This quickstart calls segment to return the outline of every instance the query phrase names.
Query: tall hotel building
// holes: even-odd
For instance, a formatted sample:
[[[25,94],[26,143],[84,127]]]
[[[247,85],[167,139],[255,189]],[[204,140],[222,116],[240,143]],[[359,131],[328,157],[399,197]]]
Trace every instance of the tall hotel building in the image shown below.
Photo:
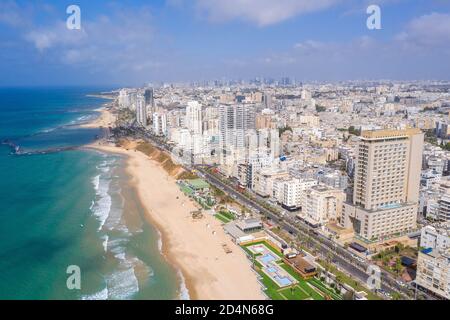
[[[418,129],[407,129],[405,130],[387,130],[363,131],[360,138],[357,153],[354,182],[353,202],[344,204],[343,213],[341,223],[345,228],[353,228],[356,234],[368,240],[377,240],[412,230],[416,228],[417,210],[424,138],[424,134]]]

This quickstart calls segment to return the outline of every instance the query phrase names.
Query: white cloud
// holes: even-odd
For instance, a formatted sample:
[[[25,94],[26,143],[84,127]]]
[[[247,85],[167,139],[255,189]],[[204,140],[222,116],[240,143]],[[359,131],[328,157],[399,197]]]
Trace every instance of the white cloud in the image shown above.
[[[29,24],[30,18],[30,7],[19,7],[16,1],[10,0],[2,0],[0,3],[0,23],[12,27],[21,27],[25,26]]]
[[[43,55],[50,59],[56,59],[63,64],[88,67],[92,70],[117,74],[122,73],[123,77],[140,77],[145,78],[151,71],[164,65],[162,61],[168,54],[162,54],[160,46],[164,44],[158,36],[152,24],[153,20],[150,11],[146,9],[134,10],[120,8],[108,16],[100,16],[93,20],[82,20],[81,30],[68,30],[64,21],[60,21],[51,25],[36,27],[30,29],[24,33],[24,39],[29,42]]]
[[[252,22],[260,26],[265,26],[274,24],[302,14],[318,11],[328,8],[341,1],[339,0],[250,0],[196,0],[197,6],[199,10],[207,15],[210,20],[217,21],[224,21],[238,19]]]
[[[407,23],[400,33],[387,40],[382,40],[367,36],[356,38],[350,41],[327,41],[307,40],[294,44],[292,49],[284,53],[274,54],[259,61],[272,70],[284,70],[285,73],[317,75],[317,79],[324,78],[332,79],[353,78],[395,78],[399,79],[424,78],[430,78],[434,77],[447,79],[450,71],[450,45],[450,14],[436,13],[430,13],[414,19]],[[283,69],[287,61],[291,61],[290,66]]]
[[[432,13],[430,14],[424,15],[411,21],[403,32],[395,38],[403,44],[412,47],[445,47],[450,48],[450,14],[436,13]]]

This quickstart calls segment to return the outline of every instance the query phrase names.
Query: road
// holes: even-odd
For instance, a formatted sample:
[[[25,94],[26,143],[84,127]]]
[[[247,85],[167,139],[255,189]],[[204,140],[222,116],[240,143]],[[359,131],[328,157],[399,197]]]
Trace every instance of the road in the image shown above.
[[[365,284],[369,277],[368,270],[370,264],[367,260],[361,261],[357,259],[346,249],[322,235],[316,233],[312,235],[310,227],[294,217],[287,215],[281,217],[235,189],[232,185],[226,183],[211,173],[203,166],[195,166],[193,167],[184,165],[185,169],[190,170],[195,169],[203,175],[203,178],[216,187],[222,190],[242,204],[257,211],[261,214],[275,222],[285,230],[294,236],[302,235],[307,238],[310,243],[318,248],[321,255],[325,257],[331,256],[332,263],[347,274]],[[398,293],[405,299],[411,299],[413,294],[408,288],[398,284],[393,276],[385,271],[381,271],[381,289],[391,294]],[[137,136],[150,142],[163,151],[171,152],[171,146],[162,139],[153,135],[141,128],[133,128]],[[429,300],[435,298],[422,292]]]
[[[309,239],[312,244],[317,246],[320,254],[326,257],[331,255],[333,263],[336,264],[348,274],[366,284],[369,275],[365,272],[369,266],[357,260],[345,249],[326,238],[318,234],[312,234],[307,226],[294,218],[287,216],[281,218],[271,211],[263,207],[259,204],[236,190],[232,186],[228,185],[214,175],[210,173],[202,167],[195,168],[204,175],[204,178],[213,185],[221,189],[246,206],[255,209],[263,215],[275,222],[285,230],[291,234],[296,235],[301,234]],[[398,291],[393,288],[381,276],[381,289],[391,293]]]

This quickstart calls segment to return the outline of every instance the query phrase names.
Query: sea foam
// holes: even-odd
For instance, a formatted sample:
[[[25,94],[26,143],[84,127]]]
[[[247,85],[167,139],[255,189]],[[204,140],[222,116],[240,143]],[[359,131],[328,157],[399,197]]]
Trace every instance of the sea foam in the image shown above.
[[[112,162],[105,161],[97,168],[103,173],[95,176],[92,180],[92,183],[94,187],[96,194],[96,198],[95,202],[93,206],[91,206],[91,210],[100,222],[100,225],[98,231],[102,229],[110,213],[112,204],[112,200],[110,194],[109,196],[110,179],[107,175],[110,169],[109,166]]]
[[[178,276],[181,281],[180,283],[179,294],[179,299],[182,300],[190,300],[190,296],[189,291],[186,285],[185,279],[181,271],[179,269],[178,271]]]
[[[81,300],[107,300],[108,298],[108,288],[104,288],[104,289],[96,293],[89,295],[85,295],[81,297]]]

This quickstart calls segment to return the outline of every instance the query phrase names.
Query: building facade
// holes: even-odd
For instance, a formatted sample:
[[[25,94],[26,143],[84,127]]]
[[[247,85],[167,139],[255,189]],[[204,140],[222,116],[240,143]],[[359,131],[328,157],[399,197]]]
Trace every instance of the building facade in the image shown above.
[[[368,240],[376,240],[416,229],[417,208],[418,204],[424,135],[419,129],[407,129],[405,130],[385,130],[363,131],[359,141],[355,168],[353,202],[344,204],[342,226],[348,228],[353,228],[356,234]]]

